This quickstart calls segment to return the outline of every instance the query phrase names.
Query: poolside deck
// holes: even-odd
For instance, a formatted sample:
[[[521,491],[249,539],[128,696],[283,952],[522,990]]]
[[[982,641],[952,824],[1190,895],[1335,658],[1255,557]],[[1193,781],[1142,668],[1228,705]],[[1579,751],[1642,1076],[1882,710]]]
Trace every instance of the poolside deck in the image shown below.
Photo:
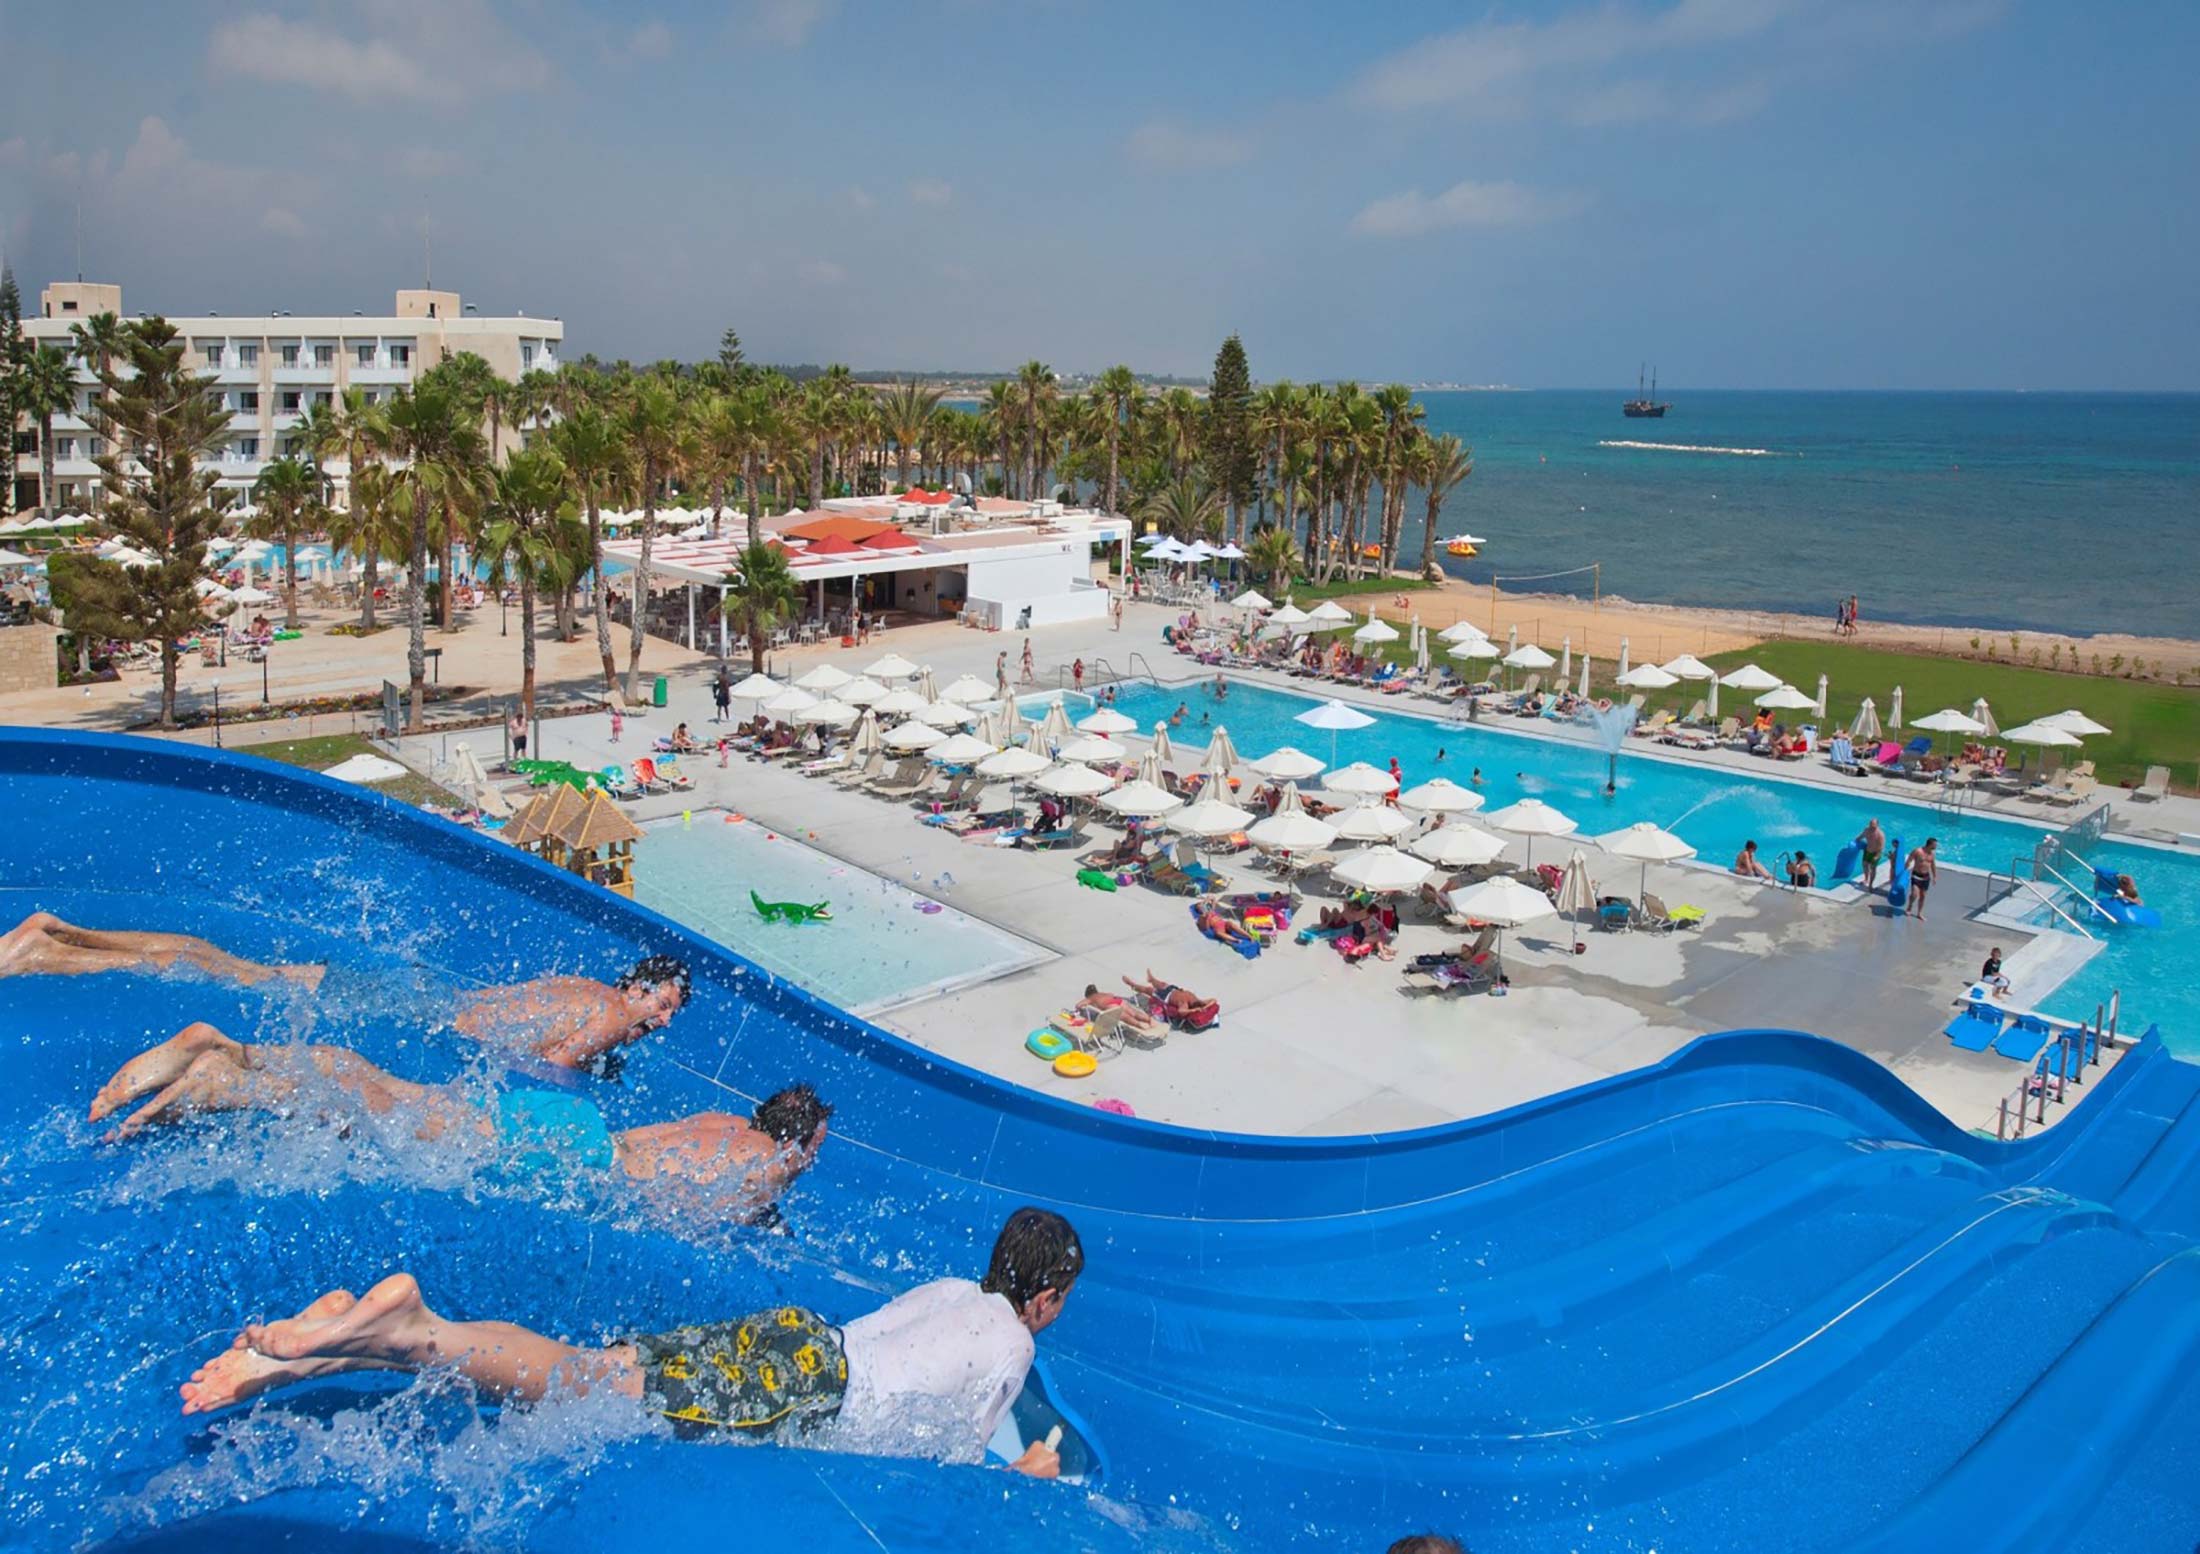
[[[917,823],[915,810],[736,757],[728,768],[690,757],[697,791],[638,803],[640,818],[720,804],[794,833],[851,864],[908,882],[1055,951],[1058,960],[894,1009],[880,1023],[956,1061],[1073,1099],[1119,1097],[1144,1116],[1196,1127],[1290,1134],[1354,1133],[1417,1126],[1487,1112],[1654,1061],[1703,1033],[1744,1026],[1786,1026],[1842,1040],[1886,1064],[1964,1127],[1986,1127],[2023,1072],[2015,1062],[1952,1049],[1940,1030],[1991,945],[2017,950],[2011,930],[1970,920],[1987,896],[1984,876],[1949,870],[1926,922],[1905,921],[1856,891],[1801,894],[1694,863],[1649,871],[1653,891],[1707,910],[1703,929],[1671,935],[1576,933],[1554,920],[1505,937],[1509,995],[1446,998],[1407,991],[1397,965],[1458,938],[1408,915],[1397,962],[1348,966],[1329,948],[1282,943],[1252,961],[1195,935],[1183,899],[1135,887],[1110,895],[1077,886],[1073,853],[1038,856],[960,841]],[[1092,983],[1120,990],[1120,977],[1149,970],[1223,1002],[1221,1027],[1113,1058],[1093,1080],[1061,1080],[1023,1049],[1023,1036]],[[676,679],[669,708],[632,720],[615,748],[605,719],[564,719],[546,729],[547,754],[597,764],[633,755],[680,720],[709,731],[707,677],[698,671]],[[966,671],[990,679],[994,654],[1016,639],[943,627],[896,633],[891,646],[949,678]],[[1121,637],[1096,628],[1088,641],[1044,633],[1036,645],[1053,654],[1124,658],[1124,643],[1154,641],[1139,619],[1137,610]],[[1617,890],[1631,887],[1637,871],[1590,850],[1591,867]],[[885,649],[811,654],[775,667],[800,670],[825,657],[855,668]],[[2028,966],[2056,981],[2068,968],[2046,956],[2014,959],[2021,1003]],[[407,757],[428,766],[441,742],[407,741]],[[1156,670],[1192,667],[1153,655]],[[1093,826],[1096,844],[1117,833]]]

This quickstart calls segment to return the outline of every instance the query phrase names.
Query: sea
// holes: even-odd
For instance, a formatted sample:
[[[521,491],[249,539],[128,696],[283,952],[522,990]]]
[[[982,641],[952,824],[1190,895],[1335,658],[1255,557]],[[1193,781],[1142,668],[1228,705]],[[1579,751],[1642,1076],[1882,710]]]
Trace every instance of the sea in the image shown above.
[[[1620,409],[1630,390],[1421,392],[1430,432],[1457,434],[1474,452],[1475,472],[1445,507],[1438,532],[1489,540],[1475,559],[1441,558],[1454,575],[1521,591],[1616,595],[1638,602],[1749,608],[1831,617],[1837,600],[1858,595],[1862,619],[2080,634],[2118,632],[2200,639],[2200,443],[2200,395],[1695,391],[1669,387],[1664,419],[1624,419]],[[1403,556],[1418,556],[1422,498],[1413,492]]]

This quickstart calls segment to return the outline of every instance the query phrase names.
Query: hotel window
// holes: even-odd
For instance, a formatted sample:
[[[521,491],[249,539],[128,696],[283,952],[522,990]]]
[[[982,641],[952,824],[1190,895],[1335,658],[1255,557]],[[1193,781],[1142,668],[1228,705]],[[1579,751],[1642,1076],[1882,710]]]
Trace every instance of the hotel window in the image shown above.
[[[412,349],[409,344],[399,343],[389,346],[391,366],[401,368],[410,368]]]
[[[246,460],[256,460],[259,456],[259,440],[256,436],[238,439],[236,446],[238,458]]]
[[[521,343],[521,357],[523,369],[532,368],[536,359],[537,347],[534,342],[529,341]]]
[[[206,341],[199,346],[208,367],[218,368],[222,365],[224,354],[224,343],[216,341]]]
[[[76,457],[75,446],[75,438],[56,438],[56,460],[71,460]]]
[[[314,346],[314,366],[322,368],[327,368],[333,365],[335,350],[333,345],[322,344]]]
[[[302,394],[298,391],[285,391],[281,394],[280,407],[282,412],[294,414],[299,412],[302,407]]]
[[[331,392],[325,390],[316,392],[314,399],[315,406],[326,409],[331,406],[333,401],[333,396]]]
[[[294,367],[299,364],[300,354],[300,348],[295,344],[286,344],[281,347],[281,364],[286,367]]]
[[[239,367],[254,367],[258,365],[260,350],[258,343],[240,343],[237,348],[237,363]]]
[[[371,367],[375,365],[376,347],[372,342],[357,344],[356,349],[356,364],[361,367]]]
[[[258,391],[253,391],[240,391],[237,395],[237,408],[239,412],[257,414],[260,407]]]

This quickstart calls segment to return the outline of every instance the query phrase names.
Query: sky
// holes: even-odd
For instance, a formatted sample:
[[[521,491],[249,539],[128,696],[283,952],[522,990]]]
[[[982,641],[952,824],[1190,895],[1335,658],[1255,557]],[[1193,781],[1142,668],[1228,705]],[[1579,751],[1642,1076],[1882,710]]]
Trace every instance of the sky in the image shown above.
[[[26,291],[76,273],[80,208],[83,275],[123,285],[126,311],[375,313],[427,273],[486,312],[559,316],[573,355],[702,358],[730,324],[756,359],[916,371],[1050,365],[1204,375],[1224,334],[1243,335],[1256,376],[1629,387],[1641,360],[1658,362],[1663,388],[2200,389],[2200,117],[2189,110],[2200,5],[2129,0],[2101,7],[2035,0],[1504,0],[1483,4],[1092,0],[383,0],[85,5],[78,0],[0,0],[0,243]]]

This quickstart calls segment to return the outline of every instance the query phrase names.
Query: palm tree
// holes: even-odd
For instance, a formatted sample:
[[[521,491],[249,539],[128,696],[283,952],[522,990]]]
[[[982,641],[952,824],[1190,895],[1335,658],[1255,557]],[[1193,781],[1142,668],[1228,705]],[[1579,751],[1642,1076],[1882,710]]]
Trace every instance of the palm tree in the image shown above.
[[[741,618],[750,647],[752,671],[762,673],[764,665],[764,645],[768,632],[792,619],[800,606],[802,592],[780,548],[753,543],[743,551],[737,570],[727,573],[724,608]]]
[[[359,558],[362,568],[362,606],[360,630],[376,630],[374,594],[382,559],[397,559],[406,553],[406,529],[400,509],[400,480],[386,468],[372,463],[362,466],[347,484],[347,507],[329,510],[324,517],[332,547]]]
[[[1271,593],[1278,601],[1282,599],[1299,562],[1298,548],[1289,529],[1278,526],[1268,526],[1255,531],[1247,551],[1248,564],[1253,573],[1267,577]]]
[[[1375,462],[1380,453],[1383,432],[1382,413],[1371,397],[1359,393],[1355,385],[1344,385],[1354,391],[1342,398],[1339,445],[1345,465],[1341,552],[1347,577],[1359,577],[1361,568],[1359,549]]]
[[[1019,367],[1013,387],[1018,424],[1023,435],[1025,483],[1022,495],[1027,499],[1037,499],[1046,495],[1040,486],[1039,449],[1047,433],[1059,395],[1058,378],[1049,366],[1032,359]]]
[[[920,381],[897,380],[880,400],[886,434],[893,444],[897,484],[906,489],[913,455],[920,450],[929,429],[933,412],[940,405],[942,390]]]
[[[40,459],[40,515],[50,521],[57,515],[53,417],[71,410],[75,402],[76,382],[66,353],[43,345],[30,352],[16,375],[13,410],[37,422]]]
[[[347,387],[340,400],[328,405],[315,404],[299,427],[299,440],[325,476],[332,460],[340,456],[346,464],[346,503],[357,503],[359,487],[388,431],[378,407],[370,403],[362,389]],[[360,628],[373,632],[381,555],[379,547],[369,547],[360,552],[363,567]]]
[[[1134,419],[1142,390],[1135,375],[1127,365],[1118,364],[1105,370],[1096,381],[1093,397],[1105,414],[1107,461],[1107,470],[1102,496],[1103,512],[1118,513],[1120,440],[1124,425]]]
[[[284,551],[285,629],[297,631],[299,623],[297,603],[297,553],[299,534],[305,515],[319,508],[320,474],[310,465],[288,456],[267,463],[253,485],[252,495],[259,512],[248,527],[255,536],[280,543]]]
[[[1203,474],[1195,471],[1177,477],[1142,506],[1138,517],[1156,524],[1163,532],[1184,541],[1218,536],[1223,513],[1219,498]]]
[[[1405,385],[1393,383],[1380,388],[1371,396],[1382,415],[1384,425],[1380,461],[1382,496],[1380,539],[1381,566],[1387,572],[1393,568],[1403,523],[1407,479],[1402,468],[1410,444],[1420,436],[1420,425],[1426,413]]]
[[[425,639],[425,590],[432,506],[448,509],[475,485],[487,454],[477,415],[430,372],[409,388],[400,388],[384,409],[391,453],[403,462],[401,477],[412,508],[407,592],[410,634],[408,728],[417,728],[424,713],[426,680]]]
[[[1426,495],[1425,529],[1421,557],[1421,574],[1433,582],[1442,578],[1434,557],[1439,517],[1450,495],[1473,474],[1473,455],[1455,435],[1445,434],[1421,438],[1415,446],[1416,465],[1412,477]]]
[[[711,514],[710,529],[712,539],[721,533],[728,485],[742,473],[746,434],[735,395],[731,393],[711,394],[696,403],[689,427],[691,449],[686,464],[708,488]]]
[[[620,416],[620,427],[640,489],[643,513],[641,538],[633,594],[625,698],[630,704],[638,699],[640,666],[649,596],[656,507],[660,488],[672,475],[683,434],[684,410],[671,386],[659,377],[640,379],[627,397]]]
[[[592,405],[577,402],[552,428],[549,442],[561,458],[585,512],[589,565],[593,575],[594,615],[606,696],[614,692],[617,682],[603,569],[601,503],[626,468],[626,447],[606,413]]]
[[[555,514],[564,495],[565,469],[555,453],[546,449],[523,449],[515,451],[495,477],[481,538],[483,555],[491,564],[491,584],[501,587],[506,580],[516,577],[521,593],[523,675],[521,697],[523,717],[531,723],[534,717],[537,661],[535,619],[537,583],[555,574],[558,555]]]
[[[983,411],[988,443],[997,444],[1003,493],[1011,496],[1016,495],[1013,446],[1018,410],[1016,388],[1006,380],[996,380],[988,385]]]
[[[1268,492],[1278,484],[1285,451],[1296,435],[1299,391],[1289,380],[1280,380],[1255,391],[1251,407],[1251,433],[1261,450],[1256,523],[1263,526],[1267,521]]]

